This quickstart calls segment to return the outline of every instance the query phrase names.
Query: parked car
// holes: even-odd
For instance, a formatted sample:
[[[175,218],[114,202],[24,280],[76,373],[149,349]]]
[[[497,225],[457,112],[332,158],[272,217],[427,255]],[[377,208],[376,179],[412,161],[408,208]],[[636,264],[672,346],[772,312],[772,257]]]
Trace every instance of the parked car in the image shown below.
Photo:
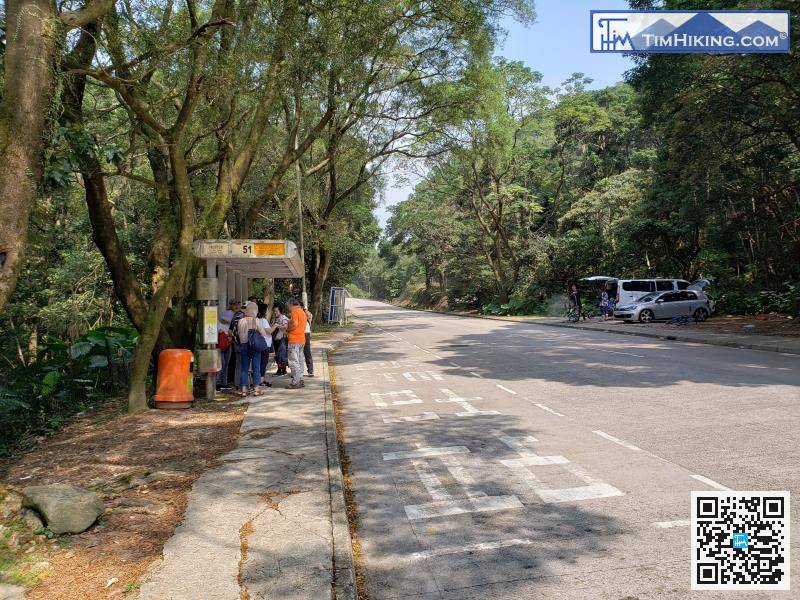
[[[659,292],[645,295],[634,302],[618,306],[614,311],[614,317],[629,323],[634,320],[646,323],[661,319],[667,319],[683,316],[693,317],[697,321],[705,321],[713,311],[713,303],[705,293],[699,290],[688,289],[679,291]]]
[[[600,283],[610,288],[610,295],[616,298],[615,302],[618,306],[632,303],[646,295],[658,292],[690,290],[703,291],[711,282],[706,279],[700,279],[691,283],[687,280],[677,279],[622,279],[606,276],[592,276],[581,279],[581,281],[596,284]]]

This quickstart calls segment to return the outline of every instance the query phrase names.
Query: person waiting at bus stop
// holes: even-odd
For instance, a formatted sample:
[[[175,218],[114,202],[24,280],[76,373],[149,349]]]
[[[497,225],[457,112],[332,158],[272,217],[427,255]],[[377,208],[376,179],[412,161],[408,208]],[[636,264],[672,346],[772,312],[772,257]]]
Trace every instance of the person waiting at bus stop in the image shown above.
[[[246,397],[248,388],[250,368],[252,364],[253,380],[252,391],[254,396],[260,396],[260,371],[261,349],[251,348],[248,342],[248,335],[251,330],[255,330],[257,334],[265,338],[267,334],[258,318],[258,305],[254,302],[248,302],[245,307],[245,316],[239,320],[237,327],[238,337],[240,341],[241,355],[241,367],[240,376],[241,396]]]
[[[314,377],[314,372],[313,359],[311,351],[311,325],[313,318],[312,314],[303,303],[301,306],[306,317],[307,321],[305,329],[305,342],[303,350],[307,372],[308,377]]]
[[[281,306],[276,303],[273,308],[273,317],[271,324],[274,332],[273,337],[273,344],[277,369],[273,376],[280,376],[286,374],[287,361],[286,330],[289,320],[282,312]]]
[[[287,306],[290,310],[290,317],[287,329],[288,347],[288,361],[291,372],[292,382],[288,387],[292,389],[296,389],[304,386],[303,375],[305,365],[304,360],[303,349],[306,341],[305,332],[307,323],[307,319],[305,313],[297,299],[290,297],[287,301]]]

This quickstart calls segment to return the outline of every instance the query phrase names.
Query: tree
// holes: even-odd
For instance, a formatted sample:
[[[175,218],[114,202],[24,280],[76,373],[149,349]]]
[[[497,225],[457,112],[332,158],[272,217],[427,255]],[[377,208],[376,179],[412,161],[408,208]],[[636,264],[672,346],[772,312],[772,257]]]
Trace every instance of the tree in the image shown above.
[[[520,63],[498,60],[493,64],[477,64],[472,75],[473,95],[477,100],[458,125],[449,132],[449,147],[444,164],[440,159],[437,167],[439,180],[453,182],[447,185],[462,205],[470,209],[483,234],[480,240],[481,248],[494,276],[498,302],[506,304],[518,281],[522,264],[520,249],[530,232],[528,225],[541,208],[520,181],[528,168],[526,149],[540,133],[539,125],[547,104],[546,89],[540,86],[541,74],[532,72]]]
[[[58,50],[66,33],[93,21],[109,10],[113,4],[113,0],[92,0],[78,10],[56,11],[53,3],[43,0],[10,0],[6,4],[5,22],[12,25],[6,26],[2,101],[0,101],[0,165],[0,234],[0,312],[4,308],[15,287],[24,258],[28,231],[28,221],[42,182],[44,167],[42,162],[48,122],[53,104]]]

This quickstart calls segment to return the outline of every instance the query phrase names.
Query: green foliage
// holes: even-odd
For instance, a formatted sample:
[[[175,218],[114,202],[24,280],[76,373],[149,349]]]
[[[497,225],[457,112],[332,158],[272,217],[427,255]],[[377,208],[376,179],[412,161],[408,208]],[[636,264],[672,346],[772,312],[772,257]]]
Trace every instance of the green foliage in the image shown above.
[[[509,302],[501,305],[490,303],[485,305],[480,309],[480,313],[486,315],[498,315],[502,316],[515,315],[527,315],[546,314],[547,310],[547,303],[527,298],[512,297]]]
[[[800,78],[800,37],[793,37],[794,54],[777,57],[699,55],[641,56],[627,83],[598,90],[589,89],[590,80],[577,72],[552,93],[536,94],[534,78],[521,85],[524,71],[512,62],[478,63],[465,83],[472,106],[454,128],[456,140],[430,161],[428,173],[409,199],[395,207],[380,253],[386,260],[386,288],[392,298],[423,284],[449,299],[450,306],[477,308],[488,314],[514,314],[547,310],[549,295],[562,294],[569,284],[586,276],[711,278],[720,311],[737,313],[774,312],[797,314],[797,284],[800,274],[800,115],[795,108]],[[666,9],[687,9],[687,2],[676,0],[661,3]],[[723,2],[726,8],[747,8],[746,2]],[[689,8],[721,8],[720,2],[710,2]],[[652,8],[654,3],[644,0],[633,4]],[[785,8],[784,3],[774,2],[769,8]],[[503,82],[515,82],[510,91]]]
[[[0,433],[0,454],[8,453],[26,435],[53,433],[71,415],[108,398],[114,392],[121,392],[137,337],[135,330],[127,327],[102,327],[87,332],[70,345],[56,338],[49,339],[46,344],[39,348],[37,357],[29,363],[5,371],[0,387],[0,420],[4,425]],[[119,386],[115,391],[111,387],[112,379]],[[109,356],[113,364],[109,368]]]
[[[800,318],[800,282],[787,282],[778,290],[756,290],[742,286],[735,287],[731,285],[722,291],[717,297],[717,307],[720,312],[735,314],[747,314],[770,313],[788,314]]]

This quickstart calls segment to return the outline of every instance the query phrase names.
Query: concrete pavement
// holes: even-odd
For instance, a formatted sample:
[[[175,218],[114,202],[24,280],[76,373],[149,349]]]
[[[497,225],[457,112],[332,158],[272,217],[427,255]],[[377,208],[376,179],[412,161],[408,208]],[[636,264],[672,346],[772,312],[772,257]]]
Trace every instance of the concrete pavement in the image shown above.
[[[315,378],[307,378],[305,389],[285,390],[289,377],[273,379],[273,388],[262,388],[263,395],[240,401],[248,404],[238,447],[220,459],[221,465],[204,473],[193,485],[183,521],[164,547],[163,559],[152,566],[141,585],[139,600],[220,600],[333,598],[337,600],[354,598],[355,584],[329,384],[326,352],[353,334],[355,328],[330,335],[325,343],[314,343]]]
[[[797,356],[679,342],[410,311],[380,303],[350,300],[347,306],[375,325],[333,356],[358,515],[366,586],[371,598],[687,598],[689,592],[689,495],[692,490],[735,489],[800,490],[800,386]],[[800,539],[797,502],[792,512],[794,541]],[[739,592],[736,598],[771,598],[776,594]],[[702,598],[725,598],[724,593],[703,592]],[[796,575],[799,552],[794,552],[793,569]]]

